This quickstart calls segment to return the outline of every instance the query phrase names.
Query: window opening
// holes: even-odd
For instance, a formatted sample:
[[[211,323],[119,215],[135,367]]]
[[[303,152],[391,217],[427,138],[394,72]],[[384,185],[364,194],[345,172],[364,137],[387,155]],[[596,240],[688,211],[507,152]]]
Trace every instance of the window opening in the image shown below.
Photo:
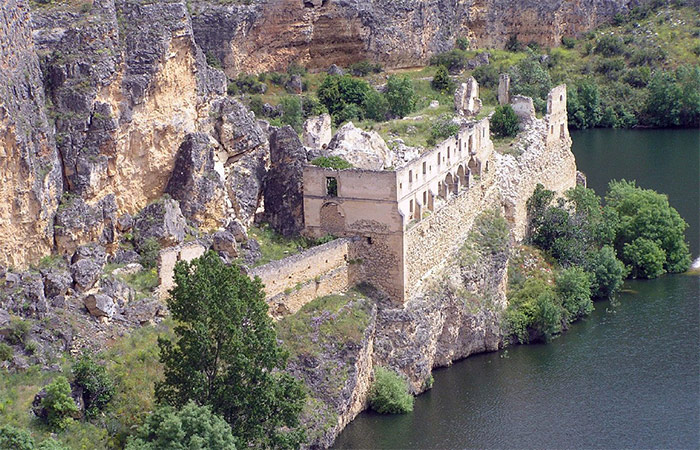
[[[333,177],[326,177],[326,192],[327,196],[332,197],[337,197],[338,195],[338,185],[337,178]]]

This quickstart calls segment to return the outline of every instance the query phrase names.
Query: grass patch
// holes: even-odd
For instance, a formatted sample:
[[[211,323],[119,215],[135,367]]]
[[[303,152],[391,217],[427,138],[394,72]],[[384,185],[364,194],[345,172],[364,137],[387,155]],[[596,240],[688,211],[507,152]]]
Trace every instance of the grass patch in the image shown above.
[[[248,231],[249,236],[255,239],[260,245],[262,256],[255,264],[254,267],[260,266],[270,262],[280,260],[314,246],[324,244],[336,238],[330,235],[317,239],[310,239],[302,236],[286,237],[276,232],[267,224],[260,224],[262,225],[250,227]]]

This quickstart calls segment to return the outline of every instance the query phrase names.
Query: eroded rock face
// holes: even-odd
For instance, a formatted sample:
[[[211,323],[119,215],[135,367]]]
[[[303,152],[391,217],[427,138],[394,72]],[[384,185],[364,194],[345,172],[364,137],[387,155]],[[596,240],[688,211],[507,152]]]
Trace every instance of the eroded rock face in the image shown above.
[[[224,223],[226,215],[226,207],[224,183],[219,174],[215,169],[214,152],[209,136],[203,133],[193,133],[186,136],[178,151],[174,169],[165,190],[174,199],[178,201],[184,216],[195,224],[205,229],[217,228]]]
[[[155,240],[163,247],[173,246],[182,243],[184,239],[186,222],[179,205],[178,202],[172,199],[162,199],[149,205],[137,214],[134,221],[134,242],[137,248],[142,248],[151,240]]]
[[[327,148],[327,153],[332,156],[339,156],[351,163],[354,167],[372,170],[380,170],[394,165],[394,159],[393,154],[379,134],[373,131],[368,132],[355,127],[352,122],[348,122],[340,128],[330,142]]]
[[[270,169],[265,177],[264,190],[265,218],[276,231],[285,235],[291,235],[299,233],[304,228],[303,205],[303,168],[306,163],[306,151],[293,128],[286,126],[285,127],[273,130],[270,135]]]
[[[225,162],[227,158],[234,157],[243,153],[250,152],[265,144],[266,140],[266,136],[255,119],[255,115],[239,102],[230,98],[226,98],[214,102],[212,106],[212,114],[216,117],[214,126],[219,141],[221,145],[227,153],[226,158],[222,158]]]
[[[197,0],[192,2],[194,36],[205,51],[211,51],[221,60],[228,75],[232,76],[239,72],[261,72],[271,70],[284,70],[292,62],[304,64],[316,69],[325,69],[333,63],[346,68],[352,63],[367,59],[380,63],[386,67],[408,67],[427,63],[432,55],[453,49],[457,36],[465,36],[477,48],[502,47],[512,34],[521,42],[535,42],[545,46],[557,46],[563,36],[571,36],[588,30],[635,4],[632,0],[587,0],[579,2],[490,0],[481,1],[447,2],[410,0],[401,2],[341,0],[321,1],[282,0],[274,2],[257,1],[249,4],[225,3],[212,0]],[[473,67],[484,62],[475,58]]]
[[[93,242],[97,242],[103,245],[107,245],[113,243],[115,239],[115,229],[114,225],[116,208],[116,201],[114,195],[109,195],[99,201],[94,205],[89,205],[80,197],[73,195],[65,195],[56,215],[55,234],[57,251],[61,254],[71,256],[79,246]]]
[[[0,259],[0,263],[18,267],[25,267],[27,263],[48,254],[53,246],[53,219],[62,190],[61,165],[44,108],[46,102],[39,64],[32,39],[28,2],[21,0],[7,0],[0,3],[0,104],[0,199]]]

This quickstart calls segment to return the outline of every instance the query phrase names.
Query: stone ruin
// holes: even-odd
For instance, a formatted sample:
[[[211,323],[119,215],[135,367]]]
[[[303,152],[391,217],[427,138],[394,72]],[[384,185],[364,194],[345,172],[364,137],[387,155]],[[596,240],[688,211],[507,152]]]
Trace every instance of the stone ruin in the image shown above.
[[[459,85],[456,89],[454,99],[456,112],[460,115],[468,117],[476,116],[480,111],[482,107],[482,103],[479,97],[479,88],[478,83],[473,77],[469,77],[466,82]]]
[[[506,73],[502,73],[499,77],[498,93],[497,93],[499,105],[505,105],[510,103],[510,76]]]

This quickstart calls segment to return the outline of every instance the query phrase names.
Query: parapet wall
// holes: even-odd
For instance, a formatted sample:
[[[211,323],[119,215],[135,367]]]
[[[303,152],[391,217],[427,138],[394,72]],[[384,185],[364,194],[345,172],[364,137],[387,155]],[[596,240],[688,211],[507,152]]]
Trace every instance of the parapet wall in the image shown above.
[[[357,277],[353,277],[351,266],[357,263],[351,256],[351,247],[355,239],[341,238],[310,249],[298,254],[252,269],[248,274],[252,277],[259,277],[263,283],[267,301],[270,306],[270,312],[273,317],[279,317],[297,312],[303,305],[318,297],[344,291],[353,285]]]

